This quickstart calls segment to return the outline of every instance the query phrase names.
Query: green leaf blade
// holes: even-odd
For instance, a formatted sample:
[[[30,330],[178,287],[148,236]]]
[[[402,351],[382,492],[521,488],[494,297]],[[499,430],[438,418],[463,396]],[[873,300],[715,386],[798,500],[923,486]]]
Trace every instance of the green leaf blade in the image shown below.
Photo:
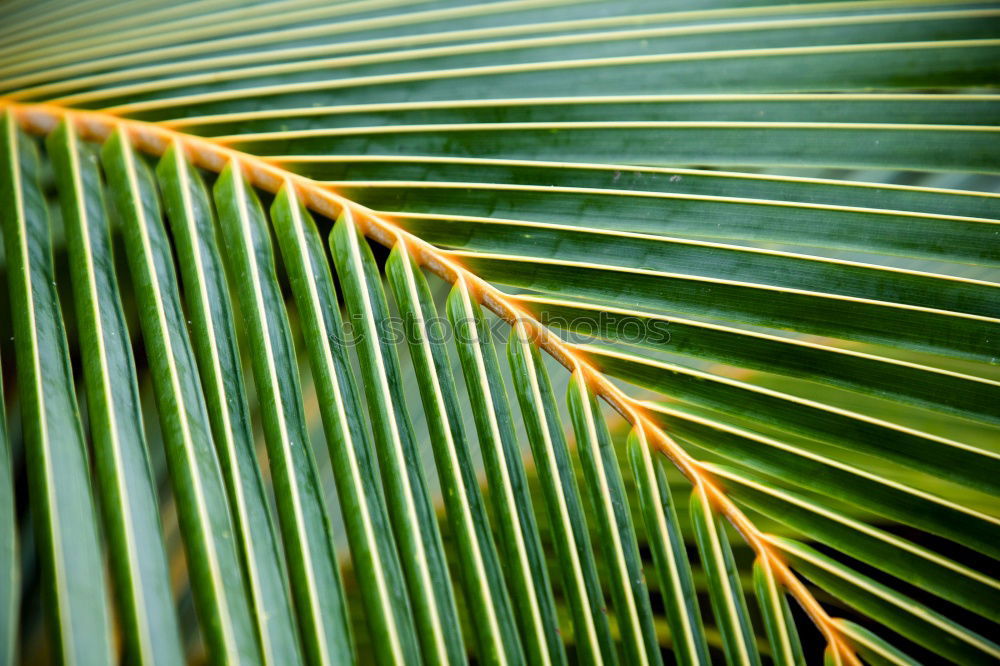
[[[649,592],[645,583],[628,500],[609,431],[595,396],[588,387],[580,370],[573,374],[568,390],[568,400],[578,449],[588,484],[604,555],[611,578],[608,582],[621,634],[624,654],[629,664],[662,664],[649,599]]]
[[[212,438],[198,371],[185,323],[173,262],[152,175],[132,149],[124,132],[118,131],[106,141],[101,155],[113,201],[124,224],[126,251],[140,314],[140,323],[150,365],[170,473],[191,574],[191,587],[212,658],[251,664],[261,663],[261,656],[233,532],[224,483]]]
[[[556,297],[638,308],[668,314],[719,319],[733,322],[887,345],[987,362],[994,357],[991,342],[1000,331],[1000,318],[905,305],[889,301],[874,300],[716,278],[675,274],[660,270],[636,270],[595,263],[489,254],[461,253],[461,260],[480,277],[498,283],[533,290]]]
[[[87,451],[75,394],[67,342],[55,285],[49,222],[39,181],[39,159],[36,147],[20,133],[12,112],[3,116],[4,125],[0,147],[3,163],[0,179],[5,204],[2,208],[10,296],[14,318],[16,367],[22,388],[22,413],[30,494],[35,507],[35,528],[42,561],[56,655],[67,663],[109,664],[112,660],[110,621],[96,511],[90,485]]]
[[[837,260],[805,253],[761,249],[723,242],[683,239],[660,234],[637,234],[559,224],[479,218],[452,222],[430,221],[414,226],[422,239],[442,246],[483,254],[494,254],[518,260],[559,261],[582,267],[589,264],[635,270],[639,272],[658,271],[669,266],[669,275],[676,277],[689,276],[807,291],[824,296],[841,296],[993,318],[1000,316],[1000,283],[959,278],[923,271],[896,269],[868,262]]]
[[[782,490],[752,474],[744,473],[717,465],[709,465],[708,469],[719,478],[728,481],[727,493],[758,511],[792,527],[798,532],[854,558],[895,576],[901,580],[984,616],[995,622],[1000,621],[1000,581],[912,542],[848,516],[835,509],[792,492]]]
[[[291,576],[291,588],[309,661],[320,664],[343,663],[352,660],[353,647],[343,589],[329,519],[323,500],[302,404],[296,359],[283,298],[277,279],[268,223],[260,202],[244,180],[239,164],[234,161],[226,167],[215,186],[215,199],[219,212],[219,222],[241,309],[250,322],[248,336],[254,379],[261,397],[262,416],[284,545]]]
[[[350,315],[360,323],[355,330],[362,373],[388,505],[402,560],[413,559],[404,566],[425,662],[461,661],[466,658],[455,603],[436,517],[431,505],[412,427],[402,394],[399,364],[395,348],[388,340],[388,306],[371,250],[355,225],[350,209],[345,209],[330,237],[331,250]]]
[[[697,406],[731,414],[752,414],[753,419],[789,432],[829,442],[846,449],[868,454],[913,468],[945,476],[957,482],[992,493],[1000,492],[1000,454],[985,447],[970,444],[857,412],[708,372],[603,348],[587,347],[588,356],[605,373]]]
[[[814,178],[787,177],[693,169],[640,167],[621,164],[577,164],[560,157],[552,163],[453,156],[449,158],[340,156],[303,156],[282,158],[283,165],[297,173],[336,185],[345,195],[374,208],[406,214],[396,216],[404,227],[416,234],[455,236],[454,224],[487,219],[531,221],[584,228],[729,242],[741,241],[877,253],[891,261],[894,257],[914,257],[997,266],[1000,252],[995,246],[998,195],[984,192]],[[831,104],[826,95],[818,103]]]
[[[787,599],[783,590],[779,587],[772,566],[758,557],[753,566],[753,584],[771,647],[771,655],[776,666],[805,666],[805,660],[799,638]]]
[[[135,368],[114,269],[110,231],[96,156],[83,146],[72,125],[64,123],[50,135],[47,143],[56,175],[65,224],[81,349],[90,425],[94,445],[105,523],[124,632],[126,657],[138,664],[182,664],[180,638],[158,512],[158,502],[149,463]]]
[[[822,588],[834,594],[843,602],[933,652],[957,663],[978,664],[994,663],[1000,656],[1000,646],[980,634],[894,590],[797,541],[771,536],[769,541],[787,554],[793,567]]]
[[[404,323],[404,330],[417,376],[445,504],[462,565],[462,583],[476,632],[480,659],[486,662],[523,663],[523,656],[492,535],[465,435],[459,401],[446,348],[442,343],[446,334],[426,280],[404,244],[396,243],[386,265],[386,272]]]
[[[237,546],[246,569],[252,612],[265,664],[296,664],[302,661],[298,632],[290,602],[286,571],[257,460],[234,325],[234,317],[222,261],[215,235],[215,221],[208,193],[202,180],[176,147],[171,147],[160,161],[157,172],[177,254],[191,324],[192,342],[199,369],[214,440],[225,483],[229,505],[237,536]]]
[[[405,664],[419,662],[420,654],[411,614],[411,607],[392,529],[381,492],[379,475],[367,430],[362,419],[362,409],[350,362],[336,293],[327,258],[314,221],[298,200],[294,189],[285,185],[275,198],[271,214],[282,255],[303,326],[336,482],[352,556],[377,659],[382,664]]]
[[[534,296],[521,298],[521,303],[549,326],[647,350],[672,352],[693,359],[705,359],[750,369],[813,380],[871,395],[888,397],[985,421],[1000,421],[1000,382],[969,374],[943,370],[934,367],[768,333],[671,316],[659,315],[637,310]]]
[[[21,594],[21,579],[17,521],[15,503],[15,494],[11,443],[8,437],[3,389],[0,384],[0,574],[5,582],[2,588],[4,592],[0,597],[0,644],[5,647],[0,653],[0,663],[13,664],[18,650],[17,633],[19,622],[19,605]]]
[[[526,326],[522,323],[516,323],[509,339],[507,347],[513,378],[544,494],[553,532],[553,539],[575,628],[580,659],[587,663],[617,663],[617,656],[612,642],[586,521],[551,385],[537,347],[532,344]]]
[[[566,664],[565,650],[559,635],[559,627],[551,585],[520,450],[513,428],[513,418],[489,326],[480,305],[473,300],[464,282],[460,282],[452,288],[447,301],[447,314],[454,332],[468,395],[471,401],[489,486],[510,595],[515,607],[522,643],[529,664]]]
[[[875,666],[919,666],[919,662],[900,651],[872,632],[857,624],[843,619],[835,619],[834,621],[840,629],[851,641],[856,650],[869,662]]]
[[[654,565],[658,573],[660,592],[663,597],[674,646],[675,657],[685,666],[696,666],[711,663],[692,574],[670,489],[660,460],[654,458],[647,441],[641,430],[632,430],[628,442],[628,452],[631,469],[638,489],[639,503],[647,533]]]
[[[696,486],[692,493],[691,504],[691,516],[700,555],[709,583],[709,591],[712,602],[712,609],[723,638],[727,663],[732,664],[748,665],[760,663],[744,595],[738,579],[731,548],[721,519],[713,510],[707,493],[703,487]]]
[[[785,441],[733,426],[696,412],[655,405],[653,409],[662,423],[677,437],[694,446],[696,451],[711,451],[724,457],[728,462],[781,479],[800,488],[835,496],[858,507],[902,524],[911,526],[948,538],[996,558],[1000,556],[997,543],[1000,538],[1000,520],[975,509],[898,482],[877,473],[830,458]]]
[[[455,123],[347,128],[339,127],[333,131],[277,132],[236,138],[239,149],[256,154],[272,155],[331,154],[392,154],[440,156],[454,155],[456,142],[476,146],[476,157],[544,161],[557,157],[562,160],[593,163],[626,162],[636,164],[676,165],[713,164],[728,168],[748,167],[821,166],[859,169],[872,168],[961,171],[991,173],[1000,172],[992,157],[1000,148],[1000,129],[993,125],[917,126],[887,122],[881,124],[686,120],[633,121],[633,114],[628,111],[618,121],[554,121],[518,123]]]

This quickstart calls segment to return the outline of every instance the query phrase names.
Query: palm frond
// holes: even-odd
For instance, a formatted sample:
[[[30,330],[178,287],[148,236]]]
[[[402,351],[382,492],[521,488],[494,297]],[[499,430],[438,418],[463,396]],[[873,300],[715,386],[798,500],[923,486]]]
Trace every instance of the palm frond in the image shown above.
[[[998,215],[1000,12],[988,3],[906,0],[769,3],[716,0],[694,10],[678,2],[318,0],[49,3],[10,3],[0,37],[0,106],[4,116],[0,194],[13,351],[0,344],[8,374],[0,430],[0,596],[0,661],[179,663],[185,659],[229,663],[705,663],[990,663],[999,658],[999,557],[1000,219]],[[47,621],[23,603],[44,591]]]

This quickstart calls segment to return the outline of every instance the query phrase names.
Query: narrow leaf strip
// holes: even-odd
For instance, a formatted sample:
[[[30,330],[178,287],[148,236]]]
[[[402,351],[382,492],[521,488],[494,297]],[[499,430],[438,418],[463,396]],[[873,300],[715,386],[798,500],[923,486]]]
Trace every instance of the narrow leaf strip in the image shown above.
[[[0,664],[14,664],[17,651],[16,644],[19,616],[21,578],[16,518],[12,452],[7,430],[2,383],[0,381],[0,576],[4,582],[0,586]]]
[[[386,266],[386,272],[401,316],[424,407],[439,478],[452,534],[456,544],[466,602],[477,639],[479,660],[485,663],[523,664],[523,657],[504,580],[463,426],[463,419],[447,350],[443,343],[446,333],[426,280],[403,242],[395,244]]]
[[[486,158],[331,154],[278,157],[285,167],[317,180],[342,182],[341,192],[363,204],[409,214],[393,216],[404,228],[420,236],[429,225],[425,220],[489,221],[495,218],[531,219],[590,228],[694,238],[743,239],[787,245],[853,249],[863,252],[995,265],[1000,258],[1000,249],[987,247],[996,227],[998,194],[890,184],[677,168],[627,166],[619,155],[615,164],[569,162],[564,154],[555,162]],[[846,93],[809,96],[825,110],[847,97]],[[763,108],[759,96],[735,96],[752,105],[754,114]],[[268,109],[265,113],[281,114],[274,122],[288,122],[289,109]],[[699,108],[691,113],[704,114],[707,100],[684,97]],[[902,95],[891,95],[885,101],[898,114]],[[203,121],[226,121],[237,116],[205,116]],[[476,101],[469,104],[496,104],[496,100]],[[365,188],[347,184],[365,180]],[[449,112],[457,111],[454,101],[448,103]],[[949,239],[946,247],[939,243],[943,235]],[[935,92],[932,97],[939,100],[947,96]],[[566,209],[577,211],[573,216],[565,216]]]
[[[722,636],[727,662],[731,664],[747,665],[760,663],[754,639],[754,635],[728,538],[721,520],[714,512],[705,489],[699,485],[692,491],[690,511],[701,560],[706,574],[713,612]]]
[[[402,557],[409,560],[404,567],[424,659],[430,663],[464,663],[467,659],[462,640],[455,602],[440,534],[420,463],[420,456],[404,399],[396,350],[388,338],[388,308],[373,254],[356,227],[349,209],[345,209],[331,236],[331,249],[354,329],[358,352],[390,514]]]
[[[293,666],[302,662],[299,638],[286,581],[287,575],[257,460],[226,277],[216,238],[214,215],[204,182],[176,147],[171,147],[160,161],[157,171],[177,253],[195,354],[197,359],[215,446],[226,485],[229,507],[236,531],[237,547],[245,564],[251,607],[265,663],[277,666]]]
[[[1000,657],[1000,646],[989,639],[901,593],[897,592],[800,542],[774,536],[767,536],[767,541],[788,555],[791,565],[820,587],[832,594],[840,601],[946,659],[961,664],[995,664]]]
[[[858,653],[874,666],[919,666],[919,662],[900,651],[867,629],[853,622],[838,618],[834,620],[843,635],[849,639]]]
[[[773,373],[779,373],[825,383],[872,395],[881,396],[955,412],[972,418],[1000,422],[1000,381],[827,345],[811,341],[675,317],[652,314],[639,310],[535,297],[519,297],[519,301],[531,309],[534,315],[553,326],[657,351],[663,351]]]
[[[476,156],[544,161],[571,158],[583,162],[612,162],[668,165],[709,164],[734,168],[786,166],[823,166],[855,169],[874,168],[913,170],[942,170],[996,173],[998,169],[990,156],[1000,148],[1000,133],[994,125],[925,125],[884,122],[864,123],[752,120],[662,120],[637,120],[631,109],[615,120],[564,120],[565,116],[525,122],[456,122],[453,115],[442,122],[395,124],[392,117],[377,125],[291,130],[223,136],[218,139],[249,153],[261,155],[316,153],[321,154],[363,152],[367,143],[370,153],[439,156],[455,155],[454,141],[476,142]],[[858,149],[858,145],[878,143],[878,149],[869,153]],[[61,103],[80,105],[81,100],[72,96]]]
[[[400,95],[399,85],[410,85],[412,101],[449,98],[484,99],[491,96],[508,97],[537,89],[551,95],[566,95],[579,90],[579,81],[586,81],[589,90],[611,95],[674,92],[700,93],[719,90],[723,84],[731,92],[783,91],[810,92],[826,90],[907,89],[926,88],[935,82],[957,90],[991,80],[1000,40],[975,38],[836,44],[813,44],[772,48],[713,49],[699,52],[662,52],[606,57],[495,64],[356,76],[329,77],[308,81],[290,81],[225,90],[209,87],[190,94],[142,100],[104,108],[116,114],[139,115],[154,120],[261,108],[265,104],[271,108],[300,104],[304,94],[335,95],[339,104],[360,104]],[[959,62],[970,63],[964,71],[955,67]],[[845,80],[844,71],[851,71],[850,80]]]
[[[91,434],[94,445],[99,488],[123,634],[126,660],[136,664],[182,664],[183,658],[160,522],[159,508],[146,445],[134,360],[118,289],[97,155],[80,141],[73,126],[65,121],[49,137],[47,142],[57,181],[65,227]]]
[[[790,608],[783,590],[779,585],[769,560],[769,555],[757,557],[753,569],[753,584],[771,648],[771,656],[776,666],[805,666],[805,660]]]
[[[872,471],[853,466],[786,442],[733,426],[686,408],[677,409],[647,402],[646,407],[677,436],[697,447],[721,456],[742,467],[780,478],[801,488],[829,494],[863,509],[896,521],[951,539],[996,558],[1000,556],[1000,519],[977,510],[898,482]]]
[[[53,646],[58,659],[65,664],[108,664],[112,663],[110,622],[99,533],[90,485],[87,454],[76,398],[67,342],[56,289],[48,214],[39,179],[40,161],[36,147],[17,128],[13,114],[6,113],[0,135],[0,204],[5,241],[7,278],[12,313],[18,383],[21,396],[25,455],[31,503],[48,605]]]
[[[124,227],[125,246],[140,316],[140,323],[151,370],[172,485],[191,574],[191,584],[202,628],[212,659],[221,663],[257,664],[261,659],[228,508],[223,480],[209,429],[209,421],[193,352],[187,333],[170,246],[163,224],[152,175],[143,161],[133,152],[123,131],[117,131],[106,141],[101,156],[113,200]]]
[[[506,581],[514,607],[527,662],[546,666],[566,664],[566,657],[559,630],[550,582],[519,447],[513,428],[513,419],[489,327],[479,304],[473,301],[464,281],[459,281],[452,290],[447,300],[447,313],[454,333],[478,434],[489,486],[500,547],[505,566]]]
[[[275,199],[271,213],[283,259],[302,324],[326,435],[343,518],[375,654],[379,663],[402,665],[420,662],[420,654],[411,616],[411,609],[393,534],[379,486],[379,476],[363,418],[361,404],[347,351],[342,322],[328,260],[313,218],[298,200],[294,188],[285,185]]]
[[[654,564],[658,573],[660,590],[670,628],[674,655],[681,666],[707,665],[711,663],[690,565],[671,494],[661,460],[654,458],[642,429],[634,429],[629,435],[628,450],[631,469],[637,486],[639,503]]]
[[[773,426],[861,453],[869,454],[950,479],[987,492],[1000,493],[1000,453],[983,446],[967,443],[841,407],[713,373],[601,347],[586,346],[588,357],[605,373],[696,406],[710,409],[739,418],[750,418],[766,427]]]
[[[250,358],[258,393],[283,539],[291,577],[291,587],[308,660],[314,664],[340,664],[352,661],[352,641],[332,533],[313,456],[302,404],[296,359],[283,298],[276,276],[269,227],[258,199],[244,181],[239,162],[233,160],[222,172],[214,191],[225,248],[242,313],[246,316]]]
[[[582,663],[616,663],[617,659],[611,638],[585,517],[551,386],[537,347],[531,343],[528,331],[522,322],[517,322],[508,341],[508,353],[514,381],[549,514],[555,550],[562,575],[574,626],[579,657]]]
[[[669,267],[670,275],[699,277],[781,288],[791,288],[821,295],[837,295],[945,311],[993,317],[1000,315],[1000,285],[994,280],[962,278],[919,270],[894,268],[867,261],[834,259],[808,253],[746,247],[725,242],[698,241],[668,236],[663,233],[645,234],[591,228],[548,222],[466,217],[459,220],[437,219],[420,224],[410,220],[407,227],[410,232],[435,245],[481,253],[492,253],[529,260],[543,260],[555,257],[564,262],[591,262],[623,269],[639,271]]]
[[[595,396],[590,391],[581,371],[575,371],[568,390],[568,400],[579,453],[590,492],[603,552],[609,574],[608,584],[614,604],[625,657],[630,664],[661,664],[662,660],[654,626],[648,591],[645,582],[628,500],[609,431]]]
[[[461,252],[454,256],[484,280],[527,289],[565,299],[587,300],[685,316],[708,318],[879,344],[988,362],[994,357],[991,341],[1000,329],[1000,321],[992,304],[986,306],[993,311],[991,315],[974,315],[883,300],[838,295],[802,288],[753,283],[721,278],[687,275],[660,269],[672,267],[657,265],[653,268],[625,268],[597,262],[470,252]]]
[[[811,500],[799,494],[773,487],[774,483],[756,475],[717,465],[704,465],[713,475],[727,481],[727,494],[761,513],[792,527],[799,533],[892,575],[909,584],[928,591],[967,609],[979,613],[995,622],[1000,621],[1000,581],[961,564],[940,553],[935,552],[854,518],[834,508]]]

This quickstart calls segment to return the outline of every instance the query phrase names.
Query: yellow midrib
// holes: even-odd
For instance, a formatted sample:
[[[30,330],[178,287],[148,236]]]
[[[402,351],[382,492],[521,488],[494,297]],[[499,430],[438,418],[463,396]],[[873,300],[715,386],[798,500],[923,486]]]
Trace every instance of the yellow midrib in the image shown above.
[[[639,430],[646,433],[648,440],[674,463],[696,488],[701,488],[717,510],[729,520],[775,577],[802,606],[827,640],[831,649],[845,664],[861,666],[846,635],[770,544],[766,536],[728,497],[710,472],[684,450],[658,425],[639,400],[628,396],[595,367],[575,344],[564,341],[511,298],[463,266],[455,257],[408,232],[381,215],[306,177],[290,172],[263,158],[225,147],[208,138],[181,133],[159,125],[94,111],[78,110],[51,104],[23,105],[0,98],[0,111],[11,111],[25,130],[40,134],[48,133],[62,120],[72,121],[83,138],[102,141],[120,127],[136,149],[158,156],[173,144],[180,146],[192,164],[218,173],[231,161],[238,163],[246,178],[254,186],[275,194],[287,182],[309,209],[335,221],[344,209],[349,210],[360,231],[367,237],[388,248],[401,242],[419,264],[450,283],[464,282],[473,298],[511,325],[522,324],[533,342],[572,372],[579,370],[590,388]]]

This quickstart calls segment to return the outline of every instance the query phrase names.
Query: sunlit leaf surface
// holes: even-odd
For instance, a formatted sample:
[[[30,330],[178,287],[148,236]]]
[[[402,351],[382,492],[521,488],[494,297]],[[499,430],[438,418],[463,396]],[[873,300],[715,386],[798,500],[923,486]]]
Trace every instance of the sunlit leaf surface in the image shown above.
[[[994,3],[938,0],[713,0],[695,5],[671,0],[185,0],[6,1],[0,11],[0,222],[3,228],[0,326],[0,664],[440,664],[991,664],[1000,657],[1000,133],[1000,12]]]

